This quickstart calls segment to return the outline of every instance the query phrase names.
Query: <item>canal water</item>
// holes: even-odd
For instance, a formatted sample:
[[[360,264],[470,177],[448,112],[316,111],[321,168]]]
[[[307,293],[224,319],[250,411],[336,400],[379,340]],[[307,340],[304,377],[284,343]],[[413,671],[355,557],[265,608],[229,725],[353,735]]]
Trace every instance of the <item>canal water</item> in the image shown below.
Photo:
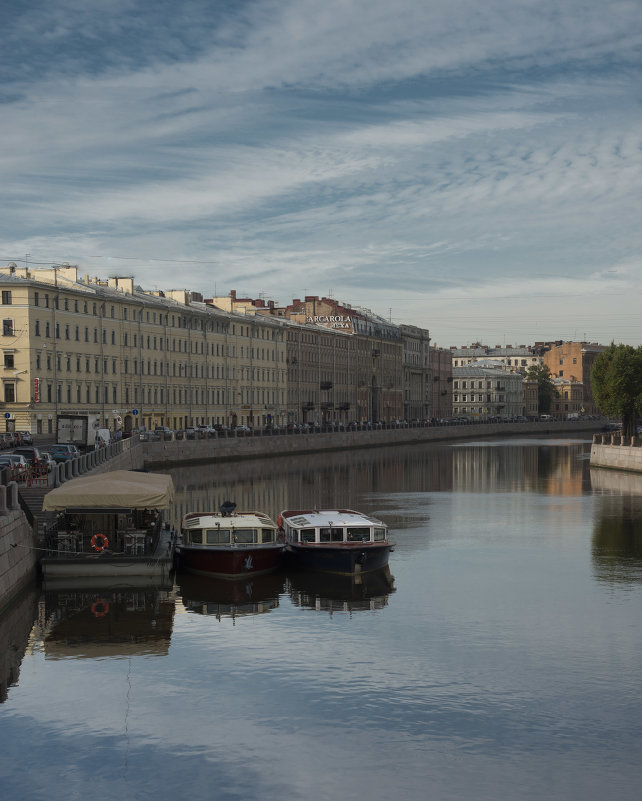
[[[233,584],[180,576],[168,588],[56,586],[25,593],[0,620],[0,786],[3,798],[26,801],[156,799],[294,801],[527,799],[638,800],[642,777],[642,478],[589,470],[587,440],[557,439],[500,440],[293,457],[171,471],[178,489],[174,519],[189,511],[216,508],[225,499],[275,515],[284,507],[354,507],[389,522],[396,542],[389,571],[355,583],[312,575],[279,575]]]

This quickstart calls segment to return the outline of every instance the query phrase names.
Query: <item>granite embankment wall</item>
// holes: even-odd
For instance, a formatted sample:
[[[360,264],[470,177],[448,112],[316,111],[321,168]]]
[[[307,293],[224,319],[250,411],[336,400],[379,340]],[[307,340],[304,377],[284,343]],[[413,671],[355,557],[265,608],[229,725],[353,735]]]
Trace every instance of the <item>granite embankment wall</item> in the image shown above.
[[[19,504],[18,497],[18,486],[14,481],[6,485],[0,485],[0,613],[6,607],[11,599],[24,587],[36,579],[37,553],[34,549],[35,541],[34,532]]]
[[[194,464],[296,454],[388,446],[395,446],[460,439],[474,439],[505,436],[564,436],[570,433],[594,432],[597,424],[593,422],[549,423],[484,424],[341,432],[238,437],[188,440],[154,441],[143,443],[143,458],[145,467],[155,468],[181,464]]]
[[[594,434],[590,458],[590,467],[595,467],[642,473],[642,437],[622,437],[619,431],[611,433]]]

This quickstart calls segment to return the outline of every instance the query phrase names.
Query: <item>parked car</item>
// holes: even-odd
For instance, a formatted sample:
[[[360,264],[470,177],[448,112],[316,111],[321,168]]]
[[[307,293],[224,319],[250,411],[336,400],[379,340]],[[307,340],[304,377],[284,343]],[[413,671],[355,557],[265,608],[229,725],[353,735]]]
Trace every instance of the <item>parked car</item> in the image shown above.
[[[8,468],[11,472],[11,479],[19,481],[24,479],[29,465],[24,456],[16,454],[2,454],[0,457],[0,470]]]
[[[185,429],[184,434],[185,439],[195,439],[196,437],[196,429],[192,427],[189,427]]]
[[[22,444],[27,445],[33,445],[33,438],[31,433],[27,431],[21,431],[17,433],[21,435]]]
[[[39,459],[41,465],[46,465],[47,471],[50,474],[56,466],[56,461],[53,455],[46,451],[41,451],[40,454],[40,461]]]
[[[56,463],[68,461],[80,455],[77,446],[69,444],[53,444],[40,448],[41,452],[43,451],[49,453],[53,458]]]
[[[252,429],[246,425],[242,424],[235,426],[235,430],[238,436],[239,434],[243,435],[247,435],[252,433]]]
[[[20,447],[14,448],[13,453],[24,456],[27,462],[33,466],[38,466],[41,462],[42,457],[39,449],[32,446],[22,446]]]

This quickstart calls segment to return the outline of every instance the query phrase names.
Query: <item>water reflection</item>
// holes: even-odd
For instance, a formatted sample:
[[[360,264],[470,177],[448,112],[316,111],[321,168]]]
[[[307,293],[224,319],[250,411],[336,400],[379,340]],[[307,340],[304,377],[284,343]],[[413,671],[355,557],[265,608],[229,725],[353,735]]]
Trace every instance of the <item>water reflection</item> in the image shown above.
[[[169,649],[174,616],[175,600],[173,591],[157,589],[128,587],[120,589],[47,590],[40,600],[38,619],[34,632],[35,639],[40,641],[47,659],[112,657],[137,654],[154,655],[166,655]]]
[[[9,688],[18,683],[21,663],[27,649],[29,637],[37,612],[37,600],[40,592],[36,586],[30,586],[24,591],[19,596],[0,618],[0,704],[7,700]]]
[[[592,541],[592,556],[596,577],[601,581],[617,583],[638,582],[642,580],[642,476],[613,471],[592,469],[590,474],[592,487],[603,494],[595,516]]]
[[[259,576],[253,576],[246,579],[225,580],[185,573],[178,573],[177,581],[183,605],[187,611],[199,614],[214,616],[219,619],[224,618],[235,619],[240,616],[263,614],[278,608],[280,595],[284,590],[284,575],[278,572]]]
[[[339,576],[310,572],[289,573],[287,584],[287,590],[294,605],[332,614],[338,612],[376,611],[387,606],[390,594],[395,591],[394,579],[388,566],[380,570],[353,576]]]
[[[390,512],[392,516],[383,518],[392,528],[403,529],[425,522],[426,518],[418,517],[410,510],[387,502],[386,495],[426,493],[523,491],[567,495],[577,495],[590,491],[586,453],[591,441],[579,438],[547,441],[535,439],[458,443],[453,445],[431,444],[292,456],[224,464],[201,465],[170,470],[176,487],[176,496],[172,516],[174,525],[179,526],[183,516],[189,512],[215,510],[228,498],[232,498],[240,509],[264,511],[274,518],[285,508],[353,508],[372,514]]]

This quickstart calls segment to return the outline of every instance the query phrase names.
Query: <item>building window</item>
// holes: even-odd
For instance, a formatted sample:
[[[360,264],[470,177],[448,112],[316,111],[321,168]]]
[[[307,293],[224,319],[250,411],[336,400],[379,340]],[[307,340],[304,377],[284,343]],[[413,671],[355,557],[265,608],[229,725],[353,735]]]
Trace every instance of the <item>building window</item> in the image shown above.
[[[1,292],[2,304],[3,305],[11,305],[12,301],[12,294],[10,290],[4,290]]]
[[[4,366],[5,368],[14,369],[14,354],[12,353],[4,353]]]
[[[34,304],[35,306],[39,306],[39,294],[38,292],[34,292]]]
[[[35,329],[34,334],[39,337],[41,335],[40,332],[40,322],[41,321],[37,320],[35,322]]]
[[[4,399],[6,403],[12,403],[16,401],[15,392],[15,383],[5,383],[4,388]]]
[[[7,319],[2,321],[2,326],[3,336],[13,336],[14,332],[13,320]]]

